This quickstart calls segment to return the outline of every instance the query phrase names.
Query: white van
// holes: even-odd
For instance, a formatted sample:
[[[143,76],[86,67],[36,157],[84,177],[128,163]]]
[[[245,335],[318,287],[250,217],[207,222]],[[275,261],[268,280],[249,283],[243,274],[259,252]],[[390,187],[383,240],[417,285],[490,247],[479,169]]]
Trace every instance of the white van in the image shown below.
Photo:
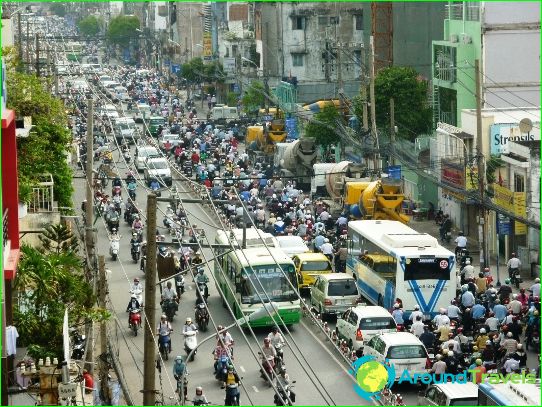
[[[400,378],[404,370],[408,370],[411,376],[415,374],[422,374],[426,373],[431,364],[425,347],[419,339],[411,333],[405,332],[382,333],[376,335],[364,346],[363,355],[372,356],[379,362],[384,364],[390,362],[395,368],[395,382]]]
[[[310,290],[310,302],[320,313],[323,319],[329,316],[341,314],[357,303],[359,299],[359,293],[357,288],[356,281],[353,277],[345,273],[329,273],[318,275],[314,284]]]
[[[136,168],[139,172],[143,171],[146,167],[146,161],[148,157],[161,157],[160,153],[155,147],[151,146],[140,146],[136,148],[135,160],[135,164]]]
[[[363,349],[364,345],[368,343],[376,334],[383,333],[396,332],[397,328],[395,321],[389,311],[382,307],[378,306],[357,305],[351,308],[342,315],[337,321],[336,330],[339,337],[344,339],[355,349]]]
[[[152,116],[151,107],[147,104],[142,103],[138,103],[136,106],[134,117],[134,121],[137,123],[143,123],[143,121],[148,119]]]
[[[118,142],[125,140],[131,143],[135,143],[140,137],[140,133],[133,119],[125,117],[121,117],[116,119],[114,129],[115,138],[116,138]]]
[[[239,113],[237,107],[232,107],[224,105],[219,104],[212,108],[211,113],[211,120],[219,122],[224,122],[228,123],[232,121],[240,119]]]

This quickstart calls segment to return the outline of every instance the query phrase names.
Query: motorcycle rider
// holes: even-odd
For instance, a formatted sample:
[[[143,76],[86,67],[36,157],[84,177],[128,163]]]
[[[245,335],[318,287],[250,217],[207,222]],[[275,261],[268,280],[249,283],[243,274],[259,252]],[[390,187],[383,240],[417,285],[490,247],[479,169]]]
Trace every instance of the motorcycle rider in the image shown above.
[[[435,334],[429,330],[429,326],[428,325],[424,325],[424,331],[420,336],[419,338],[426,348],[427,349],[433,349],[435,345],[436,339]]]
[[[468,290],[468,285],[464,284],[461,288],[462,293],[460,297],[462,306],[465,308],[471,308],[474,306],[475,302],[475,297],[472,291]]]
[[[454,242],[456,243],[455,254],[457,258],[461,250],[466,249],[467,243],[467,239],[462,231],[461,230],[458,234],[458,235]]]
[[[233,358],[233,351],[234,341],[232,335],[221,325],[220,324],[217,328],[218,333],[217,336],[217,343],[220,344],[224,344],[229,351],[232,356],[232,360]]]
[[[192,401],[194,405],[194,406],[198,406],[207,405],[209,404],[206,397],[203,392],[203,390],[201,386],[197,386],[195,390],[196,391],[196,395]]]
[[[496,298],[495,303],[495,304],[492,310],[500,324],[501,323],[502,323],[506,317],[507,313],[507,308],[503,305],[502,305],[500,300]]]
[[[157,328],[157,335],[159,335],[159,343],[161,343],[166,338],[170,338],[170,334],[172,330],[172,327],[169,321],[167,321],[167,315],[163,314]],[[169,340],[169,351],[171,354],[172,348],[172,342],[173,341]]]
[[[461,285],[465,284],[469,279],[474,279],[475,275],[475,270],[474,268],[471,264],[470,260],[466,260],[465,265],[462,269],[460,273],[461,275]]]
[[[502,303],[509,299],[510,294],[512,294],[512,289],[510,286],[511,281],[508,277],[508,279],[505,279],[505,284],[501,285],[497,293],[501,302]]]
[[[451,321],[450,322],[450,318],[446,315],[446,309],[444,308],[440,308],[439,310],[439,314],[434,317],[433,321],[432,321],[436,329],[440,328],[440,326],[447,325],[449,326]]]
[[[132,229],[137,232],[143,228],[143,224],[140,219],[139,216],[140,215],[135,215],[134,218],[134,220],[132,224]]]
[[[512,280],[516,274],[519,276],[519,274],[521,266],[521,261],[517,257],[515,253],[512,253],[510,258],[507,263],[507,266],[510,280]]]
[[[483,351],[486,347],[486,343],[489,338],[486,333],[486,329],[482,327],[479,331],[479,335],[477,337],[474,341],[473,344],[477,346],[477,348]]]
[[[131,292],[137,295],[138,290],[142,295],[143,291],[144,291],[143,286],[140,282],[140,279],[136,277],[135,279],[134,277],[133,283],[130,288],[130,292]]]
[[[234,369],[233,365],[229,364],[227,369],[227,373],[224,381],[221,387],[222,389],[226,388],[226,399],[225,405],[229,405],[234,404],[233,401],[236,401],[236,405],[240,405],[239,401],[240,397],[239,387],[240,379],[237,373]]]
[[[285,341],[277,326],[273,326],[272,331],[273,332],[269,333],[267,338],[271,341],[271,345],[276,349],[278,347],[284,346],[285,342]],[[277,363],[277,359],[275,359],[275,364]]]
[[[208,289],[207,284],[209,283],[209,279],[205,273],[204,275],[204,268],[202,267],[198,267],[198,269],[196,279],[196,283],[197,285],[201,284],[205,284],[205,292],[200,294],[198,290],[198,296],[202,295],[205,297],[209,296],[208,295]]]
[[[138,236],[136,232],[133,232],[132,235],[132,237],[130,241],[131,250],[133,253],[134,247],[137,244],[139,244]]]
[[[455,321],[457,324],[460,320],[461,316],[461,312],[460,308],[455,304],[457,304],[455,299],[454,299],[450,301],[452,302],[451,303],[447,308],[447,313],[448,317],[451,321]]]
[[[166,287],[162,290],[161,299],[161,305],[164,301],[173,300],[177,303],[180,301],[177,297],[176,291],[172,286],[171,280],[166,283]]]
[[[518,295],[513,293],[512,300],[507,306],[508,309],[511,310],[513,315],[516,316],[520,315],[522,310],[522,304],[518,299]]]
[[[139,309],[142,307],[141,306],[135,294],[132,294],[126,310],[128,313],[132,310],[135,309]],[[128,316],[128,325],[130,328],[130,313]]]
[[[268,367],[271,372],[274,367],[274,361],[276,357],[276,352],[275,348],[271,344],[270,338],[266,337],[263,342],[264,342],[264,346],[262,347],[262,351],[263,351],[261,355],[262,359],[262,364],[264,368]],[[262,369],[262,375],[261,373],[262,378],[266,378]]]
[[[183,327],[182,333],[185,334],[189,332],[198,332],[198,330],[197,326],[193,323],[191,318],[189,317],[187,317],[185,321],[185,325]]]
[[[292,391],[291,387],[288,387],[291,383],[289,376],[286,370],[286,366],[282,365],[280,369],[279,373],[276,377],[276,386],[283,400],[281,401],[276,393],[274,397],[275,404],[281,404],[286,403],[287,406],[289,403],[288,397],[285,397],[285,390],[289,390],[289,399],[294,404],[296,396],[294,392]]]
[[[175,359],[173,366],[173,375],[176,381],[178,382],[183,379],[183,384],[184,396],[186,399],[187,391],[187,384],[186,375],[188,374],[188,370],[186,365],[181,355],[177,355]],[[177,393],[178,391],[178,387],[175,391]]]
[[[415,322],[416,321],[418,316],[420,317],[420,320],[423,320],[423,313],[419,310],[419,306],[417,303],[414,307],[414,310],[409,317],[409,320],[411,324]]]
[[[447,233],[451,231],[452,224],[451,219],[450,219],[448,214],[444,214],[444,219],[439,229],[440,237],[442,242],[444,242],[447,236]]]

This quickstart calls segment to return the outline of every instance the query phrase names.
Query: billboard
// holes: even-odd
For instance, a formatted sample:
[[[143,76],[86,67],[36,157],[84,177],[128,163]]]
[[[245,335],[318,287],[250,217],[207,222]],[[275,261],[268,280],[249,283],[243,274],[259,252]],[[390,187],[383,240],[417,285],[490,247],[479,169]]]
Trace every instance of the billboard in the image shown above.
[[[526,192],[514,192],[514,214],[521,217],[526,218]],[[515,221],[515,226],[514,231],[516,235],[523,235],[527,234],[527,225],[517,221]]]
[[[212,57],[212,40],[211,33],[207,32],[205,32],[203,38],[203,56],[205,60],[210,60]]]
[[[236,65],[236,63],[235,58],[229,57],[224,57],[223,60],[223,69],[225,73],[235,73]]]
[[[508,141],[529,141],[540,140],[540,123],[533,123],[533,127],[530,133],[523,133],[520,131],[519,124],[515,123],[501,123],[497,124],[490,125],[490,135],[491,155],[497,155],[509,153],[509,148]]]

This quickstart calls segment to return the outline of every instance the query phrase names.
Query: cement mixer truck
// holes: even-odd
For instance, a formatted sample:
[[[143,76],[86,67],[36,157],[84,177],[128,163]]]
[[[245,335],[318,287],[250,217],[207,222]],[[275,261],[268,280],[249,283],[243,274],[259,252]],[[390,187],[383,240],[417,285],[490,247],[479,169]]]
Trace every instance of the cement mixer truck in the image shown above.
[[[313,138],[301,138],[289,143],[277,143],[276,153],[274,157],[274,163],[279,175],[287,180],[291,179],[295,180],[298,187],[306,190],[310,186],[313,173],[313,166],[317,157],[317,149]]]

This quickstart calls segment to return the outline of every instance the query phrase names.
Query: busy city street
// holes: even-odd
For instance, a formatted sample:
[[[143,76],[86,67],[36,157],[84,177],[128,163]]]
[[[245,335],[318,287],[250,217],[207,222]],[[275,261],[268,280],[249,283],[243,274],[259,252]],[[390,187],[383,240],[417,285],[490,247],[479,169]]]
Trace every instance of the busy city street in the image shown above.
[[[478,53],[454,51],[435,32],[420,41],[430,52],[420,51],[421,63],[386,61],[381,31],[364,38],[365,18],[375,21],[387,6],[375,3],[301,3],[299,10],[290,3],[239,3],[111,2],[91,4],[31,2],[1,5],[9,36],[3,32],[3,114],[2,127],[4,258],[3,336],[7,344],[2,364],[5,405],[538,405],[540,398],[540,211],[539,192],[540,83],[524,80],[520,97],[512,85],[499,85],[489,50],[481,72]],[[522,2],[505,23],[493,23],[511,10],[505,5],[457,3],[427,5],[427,17],[441,15],[438,25],[460,22],[514,26],[518,30],[540,29],[539,5]],[[323,41],[322,72],[311,68],[310,42]],[[449,34],[452,47],[481,46],[470,38]],[[462,102],[450,91],[457,80],[471,94]],[[453,59],[464,57],[468,76],[456,76]],[[400,15],[411,4],[397,3],[392,11]],[[538,21],[524,21],[537,10]],[[454,74],[439,71],[449,63]],[[411,14],[412,25],[424,23]]]

